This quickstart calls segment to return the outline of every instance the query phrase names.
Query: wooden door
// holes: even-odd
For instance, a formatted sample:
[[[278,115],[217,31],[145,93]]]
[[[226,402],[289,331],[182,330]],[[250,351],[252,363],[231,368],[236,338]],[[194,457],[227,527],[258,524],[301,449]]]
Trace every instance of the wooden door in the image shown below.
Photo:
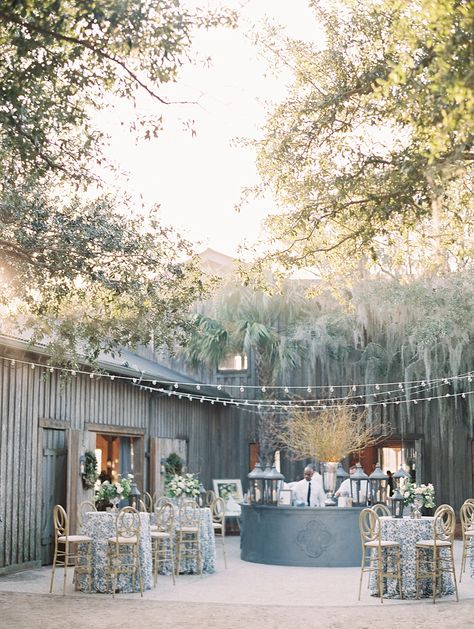
[[[67,453],[66,430],[43,429],[42,483],[42,519],[41,542],[41,557],[42,565],[50,565],[52,561],[54,550],[54,530],[52,514],[54,505],[61,504],[65,509],[67,505]]]

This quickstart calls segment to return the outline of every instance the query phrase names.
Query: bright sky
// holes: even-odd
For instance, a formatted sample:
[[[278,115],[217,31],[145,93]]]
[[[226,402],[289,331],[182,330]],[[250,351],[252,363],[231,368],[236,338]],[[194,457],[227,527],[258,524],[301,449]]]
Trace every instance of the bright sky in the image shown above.
[[[112,154],[131,175],[131,191],[142,195],[146,204],[160,203],[163,222],[172,225],[194,242],[200,241],[197,250],[209,247],[233,256],[244,239],[251,241],[257,237],[261,218],[272,209],[270,202],[255,203],[236,214],[234,207],[239,200],[242,187],[254,184],[257,180],[253,151],[231,144],[235,137],[255,137],[265,119],[265,101],[276,101],[284,95],[289,76],[278,79],[267,72],[267,63],[262,60],[246,35],[252,25],[266,17],[285,25],[290,35],[308,40],[314,39],[317,32],[315,20],[305,0],[249,0],[242,9],[241,26],[238,30],[222,29],[199,33],[194,46],[201,57],[211,56],[211,67],[184,67],[178,85],[164,88],[163,93],[176,100],[197,101],[197,106],[173,105],[167,111],[166,128],[157,140],[136,144],[132,138],[118,129],[113,130]],[[183,120],[191,118],[195,121],[196,137],[183,130]],[[242,3],[238,0],[222,0],[222,4],[236,8]],[[186,0],[186,4],[204,4],[198,0]],[[159,111],[158,105],[146,104]],[[216,7],[217,2],[212,2],[210,7]]]

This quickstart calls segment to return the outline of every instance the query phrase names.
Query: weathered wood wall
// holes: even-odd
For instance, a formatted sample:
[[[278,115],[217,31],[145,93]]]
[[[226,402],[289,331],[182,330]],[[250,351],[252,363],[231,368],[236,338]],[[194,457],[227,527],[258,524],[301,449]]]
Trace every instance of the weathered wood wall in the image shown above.
[[[221,406],[157,396],[126,382],[106,378],[92,379],[87,375],[78,375],[68,380],[61,380],[57,372],[50,373],[46,367],[37,367],[21,364],[20,359],[39,363],[39,358],[5,348],[0,362],[0,573],[40,563],[41,556],[42,434],[45,429],[65,430],[67,446],[67,508],[74,531],[77,503],[91,497],[92,491],[83,489],[79,473],[79,455],[95,445],[95,433],[103,431],[142,437],[140,457],[140,471],[138,481],[141,489],[149,489],[148,464],[150,437],[166,437],[186,439],[188,443],[188,470],[199,473],[206,487],[211,487],[211,480],[216,477],[245,478],[248,471],[248,437],[252,418]]]

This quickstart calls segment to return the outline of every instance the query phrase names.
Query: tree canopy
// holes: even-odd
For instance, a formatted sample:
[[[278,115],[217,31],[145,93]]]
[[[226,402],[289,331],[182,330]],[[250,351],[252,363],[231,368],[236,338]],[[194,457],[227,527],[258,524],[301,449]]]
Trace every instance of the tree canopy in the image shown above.
[[[110,104],[110,94],[134,101],[142,90],[164,106],[168,101],[162,93],[164,84],[176,80],[179,68],[188,57],[193,31],[198,28],[230,23],[232,15],[220,12],[188,11],[176,0],[5,0],[0,7],[0,141],[3,173],[17,175],[25,170],[39,174],[54,170],[81,182],[94,176],[94,166],[103,159],[101,148],[102,134],[93,124],[92,113]],[[149,120],[148,133],[153,132],[160,123],[158,115],[156,120]]]
[[[325,275],[329,264],[351,274],[375,263],[395,276],[410,274],[427,265],[430,271],[462,269],[472,264],[473,206],[472,198],[474,97],[472,54],[474,49],[473,6],[468,0],[332,1],[311,0],[317,19],[325,33],[324,41],[311,44],[283,39],[273,32],[267,37],[266,46],[274,51],[276,59],[293,66],[295,79],[286,98],[270,112],[262,141],[258,142],[258,163],[263,189],[271,188],[281,211],[266,221],[270,234],[266,255],[256,265],[274,261],[283,269],[310,267]]]
[[[98,174],[98,169],[107,167],[104,149],[107,139],[94,122],[95,112],[111,106],[115,99],[126,99],[138,106],[137,96],[142,91],[163,107],[169,106],[162,86],[176,80],[180,66],[188,58],[194,29],[231,24],[234,16],[224,12],[188,11],[175,0],[5,0],[0,7],[0,213],[1,304],[15,319],[35,329],[35,337],[51,342],[57,359],[77,360],[79,351],[94,360],[100,350],[153,341],[158,345],[174,343],[188,328],[187,314],[193,301],[201,295],[203,285],[191,260],[191,245],[160,223],[157,207],[144,217],[127,196],[107,189]],[[136,127],[146,138],[159,132],[161,117],[143,119],[138,111]]]

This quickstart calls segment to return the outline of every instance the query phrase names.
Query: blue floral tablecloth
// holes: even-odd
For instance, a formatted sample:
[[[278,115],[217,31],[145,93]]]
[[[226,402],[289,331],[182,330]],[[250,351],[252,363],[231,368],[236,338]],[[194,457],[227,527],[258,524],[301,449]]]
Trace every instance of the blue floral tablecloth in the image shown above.
[[[433,538],[433,517],[424,517],[420,519],[405,518],[393,518],[388,516],[380,518],[381,524],[382,539],[400,543],[403,598],[416,598],[415,561],[415,546],[418,541]],[[384,595],[388,598],[399,598],[396,579],[385,579]],[[446,595],[454,594],[454,584],[451,574],[444,573],[442,577],[441,594]],[[430,580],[422,580],[420,584],[420,597],[427,597],[432,596],[432,585]],[[370,591],[373,596],[377,594],[375,574],[372,574],[370,580]]]
[[[92,566],[93,570],[92,583],[92,590],[98,592],[106,592],[111,593],[111,584],[108,572],[107,539],[115,537],[115,522],[116,514],[112,512],[86,512],[83,517],[82,534],[92,537]],[[153,584],[152,573],[152,560],[150,526],[150,515],[146,513],[140,513],[140,532],[139,555],[143,590],[151,589]],[[132,592],[132,575],[120,574],[117,580],[117,589],[122,592]],[[86,575],[79,575],[79,588],[87,591],[88,584]],[[138,577],[135,577],[135,591],[139,591]]]

